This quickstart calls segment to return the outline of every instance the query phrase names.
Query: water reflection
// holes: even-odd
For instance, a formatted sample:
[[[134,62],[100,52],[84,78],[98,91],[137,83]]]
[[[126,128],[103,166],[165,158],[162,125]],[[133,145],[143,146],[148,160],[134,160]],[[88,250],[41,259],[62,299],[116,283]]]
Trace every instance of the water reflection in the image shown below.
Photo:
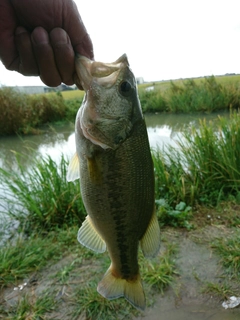
[[[211,114],[193,114],[189,115],[181,114],[154,114],[146,115],[145,117],[148,130],[149,141],[152,148],[160,147],[161,149],[165,145],[169,144],[177,148],[177,142],[182,136],[182,132],[187,129],[193,126],[198,128],[200,119],[205,119],[208,121],[217,120],[219,113],[213,113]],[[221,117],[222,116],[228,117],[228,113],[221,113]]]
[[[44,156],[49,155],[57,162],[59,158],[62,153],[69,155],[74,153],[75,146],[74,145],[74,126],[73,122],[63,126],[59,126],[54,128],[52,127],[45,133],[41,135],[28,136],[24,137],[15,136],[5,137],[0,138],[0,148],[1,152],[0,157],[0,167],[13,170],[16,170],[16,154],[20,154],[20,161],[24,167],[31,167],[32,157],[40,157]]]
[[[22,137],[6,137],[0,138],[0,148],[1,152],[0,157],[0,167],[15,170],[16,168],[15,153],[23,154],[22,160],[21,162],[27,167],[31,167],[31,161],[32,157],[40,157],[50,155],[55,161],[59,160],[62,153],[67,157],[71,157],[75,151],[74,124],[70,123],[66,125],[55,127],[56,128],[51,127],[47,133],[41,135]],[[167,144],[170,144],[176,147],[176,142],[181,136],[181,132],[190,126],[198,126],[199,120],[201,118],[206,118],[207,121],[217,119],[218,114],[205,115],[193,114],[194,115],[172,114],[162,114],[146,115],[145,117],[148,129],[149,140],[151,147],[156,148],[157,146],[162,147]]]

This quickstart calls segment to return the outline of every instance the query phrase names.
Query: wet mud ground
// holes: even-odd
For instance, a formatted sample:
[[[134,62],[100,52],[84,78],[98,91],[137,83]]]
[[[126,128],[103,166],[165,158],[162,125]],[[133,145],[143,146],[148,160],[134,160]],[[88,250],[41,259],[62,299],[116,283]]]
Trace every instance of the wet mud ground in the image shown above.
[[[221,282],[226,281],[221,267],[220,260],[208,245],[209,241],[214,237],[227,236],[228,232],[225,228],[211,226],[198,231],[187,233],[183,233],[175,232],[175,238],[171,235],[179,244],[179,248],[176,259],[177,267],[179,274],[178,278],[164,294],[157,297],[154,306],[146,311],[143,316],[138,317],[133,319],[170,320],[240,320],[240,308],[225,310],[222,306],[222,298],[204,292],[208,283],[212,283],[221,284]],[[227,280],[229,285],[235,288],[236,292],[240,292],[238,288],[238,283],[233,281]]]
[[[212,220],[205,223],[200,222],[198,228],[188,231],[184,229],[164,228],[162,231],[162,236],[163,242],[175,243],[177,247],[177,251],[174,258],[176,262],[176,269],[178,274],[172,284],[161,294],[155,294],[154,297],[149,297],[155,301],[151,306],[146,309],[144,313],[123,317],[116,312],[115,319],[154,320],[240,320],[240,307],[225,310],[222,306],[223,296],[210,292],[206,289],[209,283],[218,285],[225,284],[233,289],[236,295],[240,296],[240,286],[236,279],[226,276],[226,273],[222,266],[221,259],[212,248],[211,244],[214,239],[219,238],[227,238],[236,230],[227,226],[216,219],[216,223]],[[9,287],[3,291],[0,297],[1,303],[8,307],[17,303],[18,300],[26,294],[33,299],[47,291],[53,294],[58,301],[57,308],[43,317],[35,318],[31,317],[25,319],[76,319],[95,319],[106,320],[109,318],[102,316],[91,318],[85,316],[84,313],[75,317],[71,315],[74,307],[72,296],[76,288],[91,280],[93,274],[100,280],[108,262],[102,267],[102,261],[87,259],[82,260],[74,254],[65,257],[61,260],[38,273],[31,275],[31,278],[26,278],[27,285],[21,290],[14,290]],[[71,276],[65,281],[56,280],[56,274],[67,266],[71,265],[74,260],[74,267],[70,271]],[[0,313],[0,319],[4,319]],[[129,304],[122,299],[123,303]],[[24,319],[26,318],[12,318],[15,319]]]

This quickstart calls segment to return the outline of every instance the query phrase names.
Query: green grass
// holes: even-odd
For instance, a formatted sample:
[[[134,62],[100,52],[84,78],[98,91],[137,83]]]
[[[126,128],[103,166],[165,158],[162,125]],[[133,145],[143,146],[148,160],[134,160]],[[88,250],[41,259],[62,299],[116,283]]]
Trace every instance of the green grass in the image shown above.
[[[101,268],[102,273],[98,271],[94,276],[86,280],[76,291],[73,302],[75,307],[72,315],[74,319],[84,314],[86,318],[93,319],[132,319],[132,317],[140,314],[137,310],[128,303],[126,305],[126,300],[122,298],[110,301],[98,294],[96,289],[98,283],[109,265],[109,259],[104,258],[103,268]],[[145,259],[141,253],[139,256],[140,272],[144,287],[144,289],[147,294],[147,305],[149,306],[153,303],[152,296],[156,293],[162,293],[173,281],[177,273],[174,259],[174,255],[176,252],[176,246],[168,243],[167,242],[165,250],[157,257],[152,261]]]
[[[213,76],[195,80],[192,79],[173,81],[163,83],[164,87],[159,84],[153,84],[154,90],[146,91],[146,86],[139,87],[139,94],[143,112],[162,112],[162,111],[175,113],[212,112],[218,110],[239,109],[240,103],[239,76],[234,80],[237,82],[231,81],[219,81]]]
[[[74,296],[74,310],[72,314],[72,319],[77,319],[82,316],[87,319],[107,319],[111,320],[120,319],[131,319],[135,315],[139,314],[134,307],[133,307],[123,298],[118,299],[110,301],[106,299],[99,295],[96,289],[98,281],[90,281],[82,285],[76,292]]]
[[[170,112],[175,113],[212,112],[219,110],[239,109],[240,105],[240,95],[239,80],[240,76],[219,77],[208,77],[197,79],[192,79],[157,82],[139,85],[139,95],[143,112]],[[8,88],[0,88],[0,121],[2,124],[0,131],[0,136],[14,134],[39,134],[44,125],[61,121],[74,121],[77,112],[81,104],[85,92],[78,90],[73,90],[54,93],[31,95],[23,94]],[[147,91],[147,87],[153,87],[154,90]]]
[[[43,292],[34,288],[19,290],[19,296],[15,303],[3,300],[1,303],[5,306],[0,311],[0,315],[10,319],[25,319],[28,315],[35,319],[48,319],[47,314],[53,312],[60,300],[57,297],[59,292],[63,295],[64,287],[68,294],[63,298],[68,304],[68,308],[67,312],[69,319],[77,319],[82,315],[90,319],[130,319],[135,315],[139,315],[139,312],[134,308],[123,298],[110,301],[98,294],[97,289],[97,284],[101,279],[109,265],[109,259],[107,254],[95,254],[80,245],[76,240],[77,228],[70,228],[66,230],[59,229],[46,234],[33,235],[27,238],[19,236],[14,243],[9,243],[0,249],[0,255],[1,262],[0,269],[0,286],[2,291],[5,288],[14,288],[22,281],[26,281],[31,286],[31,278],[39,279],[36,285],[40,282],[47,281],[48,285],[44,286],[45,290]],[[153,295],[157,292],[163,292],[172,282],[176,273],[176,268],[174,258],[176,251],[176,246],[165,242],[165,248],[157,258],[152,262],[143,258],[142,254],[140,254],[139,262],[141,266],[141,274],[147,299],[147,305],[153,304]],[[66,258],[67,263],[61,263]],[[54,266],[51,271],[50,266]]]
[[[235,232],[233,236],[221,238],[216,239],[213,243],[212,246],[220,256],[221,257],[221,261],[227,272],[235,277],[239,280],[240,278],[240,232],[238,231],[239,232]]]
[[[215,296],[221,299],[222,300],[227,300],[230,296],[234,295],[234,291],[228,283],[215,283],[209,282],[205,284],[202,290],[203,293],[206,293],[212,296]]]
[[[36,158],[33,161],[31,169],[26,170],[20,159],[20,155],[16,153],[17,172],[0,168],[0,177],[2,192],[2,202],[7,199],[4,190],[6,186],[13,196],[8,195],[8,213],[10,217],[19,220],[22,228],[29,233],[35,229],[42,230],[51,230],[52,228],[68,226],[76,224],[80,225],[85,216],[85,210],[81,199],[79,181],[72,183],[68,183],[66,179],[68,165],[68,161],[62,156],[59,165],[52,160],[49,156],[40,160]]]
[[[170,285],[173,281],[176,274],[177,274],[175,262],[173,257],[176,252],[176,245],[168,244],[165,249],[161,254],[161,255],[153,260],[146,260],[141,256],[140,260],[141,262],[141,267],[140,271],[143,281],[152,288],[158,292],[163,293],[164,289]]]
[[[0,247],[0,287],[4,287],[15,283],[20,280],[24,279],[27,275],[40,270],[49,263],[50,259],[53,262],[60,259],[67,252],[70,246],[73,251],[75,246],[77,246],[78,252],[83,248],[78,245],[76,240],[77,228],[71,228],[64,230],[56,229],[48,234],[42,234],[32,233],[32,235],[27,238],[23,235],[17,235],[14,243],[10,242],[6,243],[3,247]]]
[[[190,80],[194,80],[194,81],[197,85],[201,84],[204,79],[204,77],[200,77],[198,78],[190,78],[184,79],[168,80],[151,82],[138,85],[139,90],[146,89],[147,87],[151,87],[153,86],[155,87],[157,91],[163,92],[170,88],[171,86],[171,82],[173,82],[177,85],[182,87],[184,82],[188,82]],[[214,76],[218,84],[226,86],[238,86],[240,82],[240,75],[238,74],[236,75]]]
[[[0,123],[1,121],[0,135],[25,134],[39,133],[39,128],[47,123],[61,120],[66,117],[66,106],[62,97],[61,94],[51,94],[47,95],[43,94],[39,95],[29,95],[21,93],[10,88],[0,88]]]
[[[162,150],[152,151],[155,174],[155,197],[161,204],[157,202],[160,225],[170,225],[176,227],[192,228],[191,219],[191,207],[197,204],[216,205],[231,198],[238,202],[240,197],[240,114],[232,113],[230,119],[221,118],[216,122],[201,121],[198,128],[191,126],[183,132],[183,137],[178,148],[166,147]],[[62,154],[60,164],[56,164],[50,157],[41,159],[35,158],[30,169],[26,170],[20,159],[23,155],[16,154],[17,171],[0,169],[0,179],[2,191],[0,205],[7,201],[9,215],[20,221],[21,227],[28,233],[33,230],[50,230],[56,227],[70,226],[76,224],[80,225],[86,214],[80,194],[79,182],[71,183],[66,182],[68,162]],[[10,190],[12,196],[3,194],[5,189]],[[7,208],[2,208],[3,213]]]
[[[97,284],[110,264],[106,255],[97,255],[79,245],[76,240],[77,231],[86,213],[80,196],[79,183],[66,183],[66,175],[68,162],[63,155],[58,165],[49,157],[34,160],[32,168],[27,171],[20,159],[20,155],[16,154],[17,171],[0,169],[0,184],[3,188],[7,187],[13,194],[8,200],[10,218],[20,220],[20,228],[13,239],[0,248],[0,288],[7,288],[15,286],[22,280],[42,271],[70,254],[69,262],[58,267],[52,276],[58,286],[72,287],[72,291],[69,298],[71,303],[70,318],[77,319],[82,315],[92,319],[126,319],[138,314],[124,299],[108,301],[100,296],[96,290]],[[167,147],[163,150],[152,151],[155,171],[157,215],[161,226],[190,229],[194,228],[191,222],[194,213],[194,205],[199,203],[214,206],[230,198],[238,203],[240,196],[239,184],[240,180],[240,114],[232,113],[230,119],[220,118],[218,122],[207,123],[203,120],[197,129],[193,127],[186,129],[178,148]],[[173,281],[177,272],[174,257],[176,248],[168,243],[159,256],[152,261],[145,260],[140,253],[141,274],[149,305],[152,301],[152,296],[158,292],[162,293]],[[53,299],[53,292],[45,297],[40,295],[33,301],[26,296],[19,300],[17,304],[0,309],[0,315],[10,319],[25,319],[29,314],[34,319],[43,319],[48,312],[52,312],[56,305]],[[231,237],[215,240],[213,246],[214,250],[221,256],[223,264],[229,274],[239,280],[240,270],[239,245],[240,241],[239,232]],[[205,287],[206,292],[225,298],[231,291],[230,285],[209,283]],[[86,260],[88,264],[87,268],[83,268]],[[0,203],[6,199],[2,196]]]
[[[5,320],[22,320],[31,319],[33,320],[48,319],[44,316],[48,313],[56,309],[57,305],[57,303],[54,297],[47,295],[49,294],[44,294],[39,297],[34,296],[30,295],[25,295],[19,299],[16,305],[12,306],[11,306],[7,311],[5,307],[3,311],[1,311],[1,306],[0,309],[0,317],[3,316]]]
[[[201,120],[199,128],[191,127],[187,129],[182,133],[183,137],[179,143],[179,148],[168,147],[163,150],[153,152],[153,158],[155,170],[156,192],[156,199],[164,198],[172,208],[182,201],[190,205],[198,203],[216,205],[222,200],[227,200],[229,196],[234,197],[238,199],[240,192],[240,143],[240,114],[234,113],[230,115],[230,119],[220,118],[217,123],[213,122],[207,123]]]

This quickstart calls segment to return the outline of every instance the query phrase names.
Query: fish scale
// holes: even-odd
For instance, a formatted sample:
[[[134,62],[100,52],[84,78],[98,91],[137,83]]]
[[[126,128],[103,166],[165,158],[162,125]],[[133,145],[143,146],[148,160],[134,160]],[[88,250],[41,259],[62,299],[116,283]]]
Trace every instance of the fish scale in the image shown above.
[[[76,67],[80,81],[86,93],[83,103],[77,114],[75,135],[76,139],[76,154],[69,166],[68,180],[80,179],[80,186],[81,194],[88,216],[79,231],[78,236],[80,243],[97,252],[102,252],[107,248],[112,264],[98,285],[98,292],[108,299],[113,299],[123,296],[138,309],[145,309],[145,298],[139,273],[138,256],[139,243],[145,256],[156,256],[159,250],[160,238],[159,226],[154,209],[154,172],[147,132],[138,97],[135,79],[129,67],[126,54],[113,63],[112,73],[108,70],[111,64],[97,63],[81,56],[77,60]],[[90,71],[94,69],[94,76]]]

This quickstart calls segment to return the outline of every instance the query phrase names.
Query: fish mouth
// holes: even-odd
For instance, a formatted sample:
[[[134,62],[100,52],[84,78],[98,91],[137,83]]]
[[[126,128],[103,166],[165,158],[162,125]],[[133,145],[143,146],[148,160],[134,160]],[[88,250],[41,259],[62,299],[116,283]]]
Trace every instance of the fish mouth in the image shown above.
[[[118,59],[112,63],[104,63],[96,61],[93,61],[84,56],[77,55],[76,60],[76,70],[78,78],[76,84],[82,87],[86,93],[91,87],[92,81],[94,81],[98,84],[105,87],[110,87],[116,83],[119,73],[124,67],[129,65],[126,54],[124,54]]]
[[[121,117],[111,114],[110,110],[107,112],[101,109],[101,105],[97,101],[102,100],[101,96],[105,89],[109,89],[119,82],[122,73],[129,65],[126,54],[123,55],[113,63],[104,63],[91,60],[85,56],[77,55],[75,62],[76,64],[77,79],[76,83],[79,88],[83,88],[86,94],[81,107],[79,120],[83,135],[94,144],[98,145],[104,149],[110,148],[115,150],[126,137],[126,134],[123,132],[128,125],[124,119],[120,119]],[[108,127],[115,128],[113,134],[106,133]]]

